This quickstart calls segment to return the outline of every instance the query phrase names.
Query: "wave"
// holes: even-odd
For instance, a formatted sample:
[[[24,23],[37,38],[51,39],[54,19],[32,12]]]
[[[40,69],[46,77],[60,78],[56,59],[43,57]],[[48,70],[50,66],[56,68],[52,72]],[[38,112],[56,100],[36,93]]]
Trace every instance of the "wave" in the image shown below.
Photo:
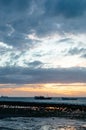
[[[1,119],[0,122],[0,130],[86,130],[86,121],[81,120],[77,120],[62,118],[53,118],[55,117],[49,118],[34,118],[23,117],[19,118],[9,118]]]

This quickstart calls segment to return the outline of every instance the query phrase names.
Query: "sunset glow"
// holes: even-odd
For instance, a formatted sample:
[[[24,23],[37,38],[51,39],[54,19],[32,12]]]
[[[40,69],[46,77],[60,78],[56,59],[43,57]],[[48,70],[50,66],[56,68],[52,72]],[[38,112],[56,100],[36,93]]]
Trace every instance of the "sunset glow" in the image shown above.
[[[11,96],[15,96],[15,93],[17,97],[22,96],[28,97],[29,96],[31,97],[37,95],[51,96],[56,97],[65,97],[63,96],[69,97],[67,96],[73,97],[77,96],[80,97],[84,97],[86,94],[86,84],[81,84],[75,83],[77,84],[34,84],[36,85],[32,84],[18,85],[13,85],[12,87],[12,84],[9,84],[9,88],[8,89],[8,85],[4,84],[6,85],[0,85],[0,94],[2,95]]]

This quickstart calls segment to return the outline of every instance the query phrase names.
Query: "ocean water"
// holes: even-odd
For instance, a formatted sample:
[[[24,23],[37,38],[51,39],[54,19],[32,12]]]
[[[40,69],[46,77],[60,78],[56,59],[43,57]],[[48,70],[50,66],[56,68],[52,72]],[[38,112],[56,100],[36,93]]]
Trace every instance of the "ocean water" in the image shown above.
[[[50,100],[38,100],[33,97],[0,97],[0,101],[15,101],[28,102],[34,102],[43,103],[41,102],[46,103],[53,103],[51,104],[55,103],[53,104],[57,103],[55,104],[60,103],[73,104],[82,105],[86,105],[86,97],[81,98],[77,97],[76,98],[75,100],[71,99],[71,98],[68,100],[65,99],[64,101],[60,96],[60,98],[56,97],[54,97]]]
[[[28,118],[24,117],[19,117],[15,118],[8,118],[0,119],[0,130],[86,130],[86,121],[84,120],[85,121],[81,120],[76,120],[61,118],[54,118],[56,117],[48,118],[40,118],[26,117]]]

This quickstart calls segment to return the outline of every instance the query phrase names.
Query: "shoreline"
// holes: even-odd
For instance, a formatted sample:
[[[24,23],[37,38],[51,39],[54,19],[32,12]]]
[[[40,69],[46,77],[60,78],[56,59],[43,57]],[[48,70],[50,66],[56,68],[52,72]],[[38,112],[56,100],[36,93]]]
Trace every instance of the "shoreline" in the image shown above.
[[[0,101],[0,118],[11,117],[64,117],[72,119],[86,119],[86,105],[69,104],[63,103],[65,104],[61,103],[57,104],[55,103],[51,104],[53,103],[45,103],[29,102],[25,102],[9,101]]]

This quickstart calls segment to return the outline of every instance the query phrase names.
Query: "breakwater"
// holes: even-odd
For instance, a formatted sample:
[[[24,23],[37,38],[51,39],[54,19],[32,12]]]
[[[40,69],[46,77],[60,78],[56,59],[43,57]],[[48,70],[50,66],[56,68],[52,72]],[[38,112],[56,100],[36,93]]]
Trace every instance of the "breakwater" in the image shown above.
[[[0,101],[0,118],[7,117],[62,117],[77,118],[81,118],[86,119],[86,105],[82,104],[82,105],[80,104],[76,105],[78,104],[57,103],[51,103],[47,102],[49,103],[45,102],[47,103],[39,102],[41,103],[37,102],[25,102],[21,101],[23,102],[19,101]]]

